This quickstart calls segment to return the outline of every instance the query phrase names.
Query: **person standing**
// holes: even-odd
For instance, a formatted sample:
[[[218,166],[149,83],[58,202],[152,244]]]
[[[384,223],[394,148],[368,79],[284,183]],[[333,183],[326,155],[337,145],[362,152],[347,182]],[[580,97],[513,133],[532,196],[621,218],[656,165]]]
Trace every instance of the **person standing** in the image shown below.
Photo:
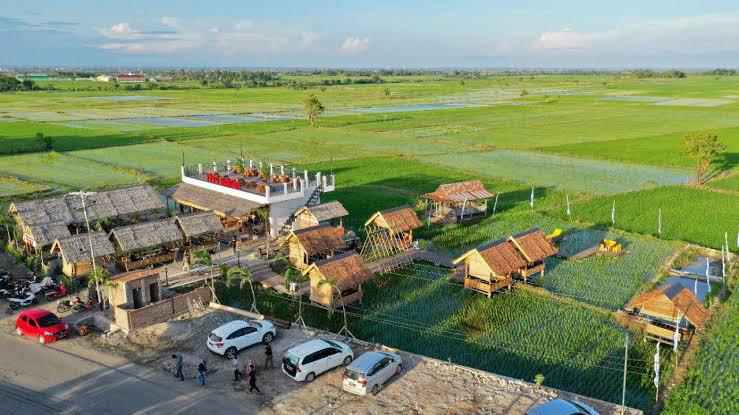
[[[189,253],[188,251],[185,251],[183,255],[183,269],[182,267],[183,272],[185,272],[189,273],[190,271],[190,265],[191,267]]]
[[[239,356],[234,356],[232,360],[234,372],[234,382],[239,382],[241,378],[242,374],[240,370],[240,363],[238,357]]]
[[[207,370],[204,359],[203,361],[202,359],[198,366],[198,374],[197,381],[198,385],[203,386],[205,385],[206,381],[206,372]]]
[[[269,368],[273,368],[273,353],[270,344],[266,344],[265,347],[265,370]]]
[[[249,376],[251,372],[255,370],[255,366],[253,361],[250,357],[247,361],[247,362],[244,367],[244,376]]]
[[[236,255],[237,251],[237,237],[235,234],[232,238],[231,244],[232,246],[233,254]]]
[[[176,371],[174,375],[175,378],[179,378],[181,380],[179,381],[184,381],[183,366],[183,357],[181,353],[177,353],[172,355],[172,358],[176,360]]]
[[[256,384],[256,371],[255,369],[250,372],[249,377],[249,390],[250,394],[255,389],[258,393],[262,393],[259,389]]]

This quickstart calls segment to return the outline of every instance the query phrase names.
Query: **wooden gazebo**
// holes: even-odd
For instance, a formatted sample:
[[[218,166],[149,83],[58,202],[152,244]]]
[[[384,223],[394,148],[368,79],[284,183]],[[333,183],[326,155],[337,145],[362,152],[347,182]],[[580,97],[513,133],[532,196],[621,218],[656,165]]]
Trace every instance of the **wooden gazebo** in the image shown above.
[[[365,224],[366,238],[362,246],[361,254],[366,260],[370,261],[382,258],[393,256],[403,252],[411,246],[413,242],[412,231],[422,226],[414,210],[408,205],[402,206],[377,212],[368,219]]]
[[[338,253],[344,252],[347,248],[343,239],[344,231],[341,227],[336,228],[327,223],[322,225],[310,227],[293,231],[285,238],[283,244],[287,246],[289,262],[299,270],[305,270],[314,261],[328,258]]]
[[[117,253],[116,263],[121,269],[128,271],[159,264],[174,262],[177,257],[178,246],[183,241],[183,236],[177,225],[170,218],[156,221],[142,223],[113,229],[110,234],[111,239],[114,243]]]
[[[509,237],[508,239],[526,261],[526,266],[519,271],[519,275],[523,277],[525,282],[529,276],[540,273],[543,279],[545,268],[545,258],[555,255],[560,251],[552,243],[544,232],[537,228],[534,228],[527,231]]]
[[[468,289],[482,293],[489,297],[495,292],[503,288],[511,288],[514,283],[513,277],[527,266],[527,262],[509,240],[504,239],[493,242],[469,251],[452,261],[454,265],[464,264],[464,287]]]
[[[224,228],[218,216],[212,212],[198,212],[190,214],[179,215],[175,218],[175,222],[179,227],[184,237],[184,245],[188,248],[195,246],[212,245],[219,235],[223,234]]]
[[[92,270],[92,259],[90,249],[90,239],[92,239],[92,245],[97,267],[103,267],[106,262],[106,258],[112,257],[115,253],[115,249],[104,232],[94,232],[90,234],[85,233],[66,237],[56,240],[51,247],[51,252],[59,254],[62,262],[62,272],[66,275],[72,277],[77,277],[89,275]]]
[[[438,223],[460,223],[482,219],[486,216],[487,208],[487,200],[495,196],[493,193],[489,192],[479,180],[471,180],[467,181],[440,185],[434,192],[428,193],[423,196],[428,202],[428,211],[427,215],[429,222]]]
[[[667,344],[672,344],[677,336],[677,341],[689,339],[693,332],[703,328],[709,317],[709,312],[695,296],[691,290],[677,283],[665,285],[638,297],[627,304],[624,308],[635,320],[644,324],[645,333],[648,338]]]
[[[295,219],[293,227],[294,230],[315,226],[328,223],[336,227],[344,227],[343,218],[349,215],[348,211],[344,207],[339,201],[332,201],[313,206],[306,206],[301,208],[295,212]]]
[[[302,273],[310,279],[310,300],[314,303],[329,308],[334,308],[354,302],[361,302],[363,296],[362,285],[372,280],[374,276],[368,268],[361,256],[354,251],[350,251],[313,263]],[[340,295],[326,283],[321,282],[326,280],[333,281],[341,295]]]

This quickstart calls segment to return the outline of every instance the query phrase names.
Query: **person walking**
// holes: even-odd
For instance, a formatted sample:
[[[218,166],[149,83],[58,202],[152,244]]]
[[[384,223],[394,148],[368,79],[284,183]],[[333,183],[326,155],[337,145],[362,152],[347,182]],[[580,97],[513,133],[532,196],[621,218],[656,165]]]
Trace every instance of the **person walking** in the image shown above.
[[[249,375],[249,390],[250,394],[255,389],[258,393],[262,393],[259,389],[256,384],[256,370],[252,370]]]
[[[273,353],[270,344],[266,344],[265,347],[265,370],[269,368],[274,368],[273,363]]]
[[[176,370],[174,376],[175,378],[179,378],[181,380],[179,381],[184,381],[183,366],[183,357],[181,353],[177,353],[172,355],[172,358],[176,360]]]
[[[205,385],[206,381],[206,372],[207,370],[204,359],[203,361],[202,359],[198,366],[198,372],[197,381],[198,385],[203,386]]]
[[[237,251],[237,237],[238,236],[234,235],[230,244],[231,245],[232,245],[233,254],[236,255]]]
[[[189,273],[190,271],[191,264],[190,263],[190,259],[188,251],[185,251],[184,255],[183,253],[183,269],[182,267],[183,272],[185,272]]]
[[[234,382],[239,382],[242,376],[242,374],[240,370],[240,363],[239,361],[238,356],[234,356],[232,360],[234,372]]]
[[[255,365],[252,359],[250,357],[247,361],[247,362],[244,367],[244,376],[249,376],[251,372],[255,370]]]

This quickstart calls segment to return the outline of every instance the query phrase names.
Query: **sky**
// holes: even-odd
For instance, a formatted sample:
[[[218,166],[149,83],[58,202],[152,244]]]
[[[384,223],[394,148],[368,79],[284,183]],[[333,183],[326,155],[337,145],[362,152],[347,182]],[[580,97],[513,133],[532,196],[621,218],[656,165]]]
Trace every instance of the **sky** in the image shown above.
[[[638,0],[603,1],[545,0],[509,1],[488,0],[302,1],[191,0],[61,1],[6,2],[0,12],[0,66],[105,66],[134,68],[155,66],[186,67],[364,67],[557,68],[690,68],[739,67],[739,0]]]

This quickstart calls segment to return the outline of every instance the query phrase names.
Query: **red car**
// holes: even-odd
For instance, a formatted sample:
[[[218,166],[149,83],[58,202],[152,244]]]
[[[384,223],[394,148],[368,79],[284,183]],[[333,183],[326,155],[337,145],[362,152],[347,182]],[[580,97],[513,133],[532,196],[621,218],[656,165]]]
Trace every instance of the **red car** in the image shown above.
[[[71,331],[68,324],[51,312],[41,309],[29,309],[19,314],[16,323],[16,335],[25,335],[37,338],[39,343],[44,344],[52,342],[68,336]]]

